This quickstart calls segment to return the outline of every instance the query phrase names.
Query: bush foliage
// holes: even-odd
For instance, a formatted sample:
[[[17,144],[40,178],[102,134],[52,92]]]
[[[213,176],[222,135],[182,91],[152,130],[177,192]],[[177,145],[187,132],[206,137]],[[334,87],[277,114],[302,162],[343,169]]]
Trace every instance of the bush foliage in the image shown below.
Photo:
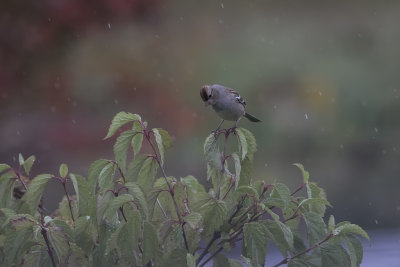
[[[309,174],[301,164],[295,164],[301,172],[300,186],[292,192],[284,183],[268,184],[261,180],[255,180],[252,173],[252,164],[257,145],[254,136],[246,128],[224,129],[209,135],[205,141],[204,152],[207,163],[207,177],[213,186],[208,190],[191,175],[180,178],[168,176],[164,168],[165,152],[171,145],[171,138],[165,130],[157,128],[150,129],[138,114],[120,112],[113,119],[106,138],[110,138],[120,132],[114,146],[114,159],[100,159],[91,164],[87,178],[69,171],[67,164],[61,164],[58,175],[42,174],[30,179],[30,171],[35,159],[34,155],[26,159],[19,154],[19,166],[15,167],[0,163],[0,266],[204,266],[212,261],[214,266],[264,266],[267,260],[268,265],[309,266],[360,266],[364,250],[357,236],[368,238],[366,232],[356,225],[348,222],[337,223],[331,215],[326,225],[324,218],[328,203],[324,190],[309,180]],[[63,187],[65,194],[56,210],[48,211],[43,196],[43,192],[49,180],[57,180]],[[268,244],[273,242],[282,254],[282,261],[275,263],[268,261]],[[237,151],[228,154],[228,137],[236,137]],[[229,258],[230,252],[239,243],[242,249],[241,258]],[[306,233],[300,234],[299,226],[307,229]],[[66,187],[70,182],[73,192]]]

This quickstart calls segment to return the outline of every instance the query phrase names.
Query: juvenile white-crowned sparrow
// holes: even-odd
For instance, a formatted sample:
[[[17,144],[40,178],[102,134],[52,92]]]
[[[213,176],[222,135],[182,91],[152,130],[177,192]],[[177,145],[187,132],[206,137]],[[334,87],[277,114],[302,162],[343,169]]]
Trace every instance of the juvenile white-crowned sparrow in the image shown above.
[[[200,92],[200,95],[204,102],[206,106],[211,105],[218,115],[223,119],[215,131],[219,130],[220,127],[224,121],[224,120],[235,121],[235,125],[234,128],[236,128],[238,122],[243,116],[253,122],[260,122],[260,120],[246,112],[245,109],[246,103],[240,95],[234,90],[218,84],[208,85],[203,86]]]

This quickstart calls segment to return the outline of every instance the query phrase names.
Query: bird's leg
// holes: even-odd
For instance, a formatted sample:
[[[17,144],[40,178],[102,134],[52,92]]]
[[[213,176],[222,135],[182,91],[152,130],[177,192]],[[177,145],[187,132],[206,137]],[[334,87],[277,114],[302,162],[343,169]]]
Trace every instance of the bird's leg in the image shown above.
[[[219,130],[221,126],[224,121],[224,119],[222,119],[222,120],[216,129],[212,131],[214,134],[218,134],[217,133]]]
[[[237,125],[239,121],[241,118],[240,116],[236,121],[234,127],[233,126],[232,130],[234,133],[237,127]]]

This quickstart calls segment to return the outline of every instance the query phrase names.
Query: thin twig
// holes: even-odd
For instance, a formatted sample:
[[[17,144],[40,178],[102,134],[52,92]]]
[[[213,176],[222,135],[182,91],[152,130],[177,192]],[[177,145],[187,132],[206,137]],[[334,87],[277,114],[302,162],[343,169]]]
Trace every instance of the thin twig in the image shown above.
[[[216,255],[222,251],[223,249],[223,247],[221,247],[212,254],[200,265],[198,266],[201,267],[202,267]]]
[[[47,246],[47,251],[52,263],[52,266],[55,267],[56,267],[56,265],[53,254],[51,249],[50,244],[48,239],[46,230],[42,227],[41,233],[44,239]]]
[[[215,241],[221,236],[220,232],[214,232],[213,238],[210,240],[206,247],[203,251],[202,253],[196,261],[196,265],[198,265],[203,258],[207,255],[210,248]]]
[[[162,164],[161,163],[160,157],[157,153],[157,151],[151,141],[150,136],[150,132],[153,132],[151,131],[147,131],[147,130],[144,124],[142,124],[142,128],[146,139],[150,145],[154,153],[155,157],[154,157],[160,168],[167,185],[175,208],[179,223],[183,224],[182,216],[181,216],[179,208],[174,195],[174,191],[169,181],[164,168]],[[187,242],[185,242],[185,246],[187,251],[189,251],[189,246],[188,248]],[[183,234],[185,237],[185,231],[183,227],[182,228]],[[158,201],[159,205],[162,205],[159,203]]]
[[[63,187],[66,195],[67,197],[69,208],[71,215],[72,222],[73,221],[75,221],[74,218],[73,212],[71,204],[72,200],[69,195],[66,189],[66,182],[65,184],[66,180],[64,179],[63,178],[62,183]]]
[[[294,259],[303,255],[312,250],[316,248],[333,237],[334,236],[333,233],[330,233],[321,241],[312,246],[307,249],[306,249],[291,257],[284,258],[282,261],[273,266],[273,267],[277,267],[281,265],[285,264]]]
[[[186,222],[183,222],[181,226],[182,228],[183,237],[185,245],[185,246],[187,249],[188,251],[188,247],[189,248],[187,239],[186,234],[184,228],[184,224],[185,226]]]

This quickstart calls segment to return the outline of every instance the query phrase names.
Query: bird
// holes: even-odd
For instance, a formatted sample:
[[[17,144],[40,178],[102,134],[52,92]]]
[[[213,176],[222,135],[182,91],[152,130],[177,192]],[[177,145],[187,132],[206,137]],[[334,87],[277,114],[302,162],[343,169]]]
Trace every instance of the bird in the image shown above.
[[[239,121],[242,117],[246,117],[248,119],[253,122],[261,122],[261,120],[248,113],[245,111],[246,103],[242,97],[234,90],[230,88],[221,85],[215,84],[213,85],[204,85],[200,91],[200,95],[206,106],[211,105],[218,115],[222,120],[218,126],[213,132],[218,131],[222,124],[226,120],[231,121],[235,121],[234,129],[236,128]]]

